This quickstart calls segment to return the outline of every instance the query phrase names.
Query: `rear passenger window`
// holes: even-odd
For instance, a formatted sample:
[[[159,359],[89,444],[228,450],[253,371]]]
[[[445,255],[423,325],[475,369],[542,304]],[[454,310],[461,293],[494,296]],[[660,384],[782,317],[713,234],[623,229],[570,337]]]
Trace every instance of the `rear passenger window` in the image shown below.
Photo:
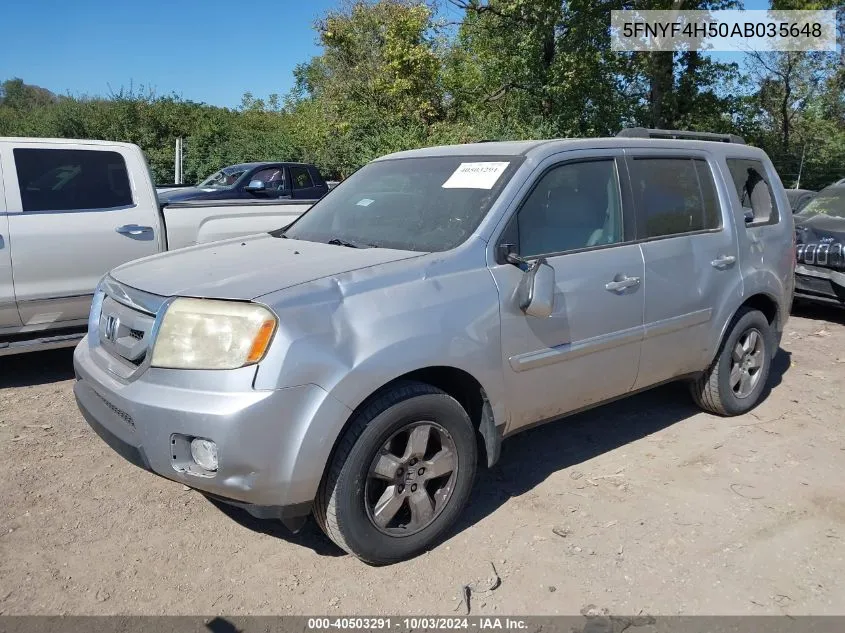
[[[130,185],[125,161],[119,153],[110,151],[19,148],[14,148],[14,154],[23,212],[52,211],[69,211],[91,209],[106,209],[133,205]]]
[[[778,217],[775,209],[773,192],[766,176],[765,168],[760,161],[749,159],[730,158],[726,161],[732,176],[741,205],[746,212],[750,211],[753,218],[753,224],[763,224],[777,222]]]
[[[291,166],[290,168],[291,178],[293,182],[293,189],[299,189],[308,188],[313,186],[312,180],[307,168],[300,166]]]
[[[633,191],[639,215],[644,225],[640,230],[641,236],[648,238],[662,237],[719,228],[721,224],[721,216],[712,173],[706,161],[699,159],[673,158],[634,158],[629,164]]]

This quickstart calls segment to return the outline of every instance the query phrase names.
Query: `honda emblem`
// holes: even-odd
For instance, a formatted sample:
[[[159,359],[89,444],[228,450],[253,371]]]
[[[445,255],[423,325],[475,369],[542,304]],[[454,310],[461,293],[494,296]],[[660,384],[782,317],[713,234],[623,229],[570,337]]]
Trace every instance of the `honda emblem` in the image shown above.
[[[105,324],[104,335],[107,340],[113,343],[116,341],[117,333],[120,323],[119,317],[113,315],[109,315],[106,319]]]

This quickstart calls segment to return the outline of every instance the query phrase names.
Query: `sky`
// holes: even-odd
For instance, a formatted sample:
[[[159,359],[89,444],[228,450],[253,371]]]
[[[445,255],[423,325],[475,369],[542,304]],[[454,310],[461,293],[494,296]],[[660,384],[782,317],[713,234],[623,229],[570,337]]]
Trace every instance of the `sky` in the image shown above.
[[[17,77],[58,94],[105,95],[133,85],[151,88],[160,95],[173,93],[190,100],[230,107],[238,106],[246,90],[261,98],[273,93],[285,94],[293,85],[293,67],[319,53],[313,22],[328,9],[339,5],[338,0],[279,0],[268,2],[239,2],[216,0],[148,0],[130,2],[126,0],[3,0],[0,18],[0,81]]]
[[[159,95],[175,94],[185,99],[228,107],[238,106],[245,91],[262,98],[274,93],[282,95],[292,87],[294,66],[320,53],[312,23],[329,9],[337,7],[341,0],[277,0],[273,2],[238,3],[220,0],[146,0],[142,2],[122,0],[4,0],[0,22],[0,81],[14,77],[61,94],[105,96],[130,87],[152,89]],[[746,9],[767,8],[767,0],[745,0]],[[726,53],[716,55],[721,61],[740,61],[740,54]]]

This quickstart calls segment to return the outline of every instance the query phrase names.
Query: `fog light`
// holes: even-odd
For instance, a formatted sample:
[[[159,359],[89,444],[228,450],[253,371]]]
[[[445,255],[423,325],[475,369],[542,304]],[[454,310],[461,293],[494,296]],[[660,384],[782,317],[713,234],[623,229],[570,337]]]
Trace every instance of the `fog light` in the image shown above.
[[[211,471],[216,471],[218,467],[218,453],[216,443],[207,439],[196,438],[192,440],[190,445],[191,455],[195,463],[206,470]]]

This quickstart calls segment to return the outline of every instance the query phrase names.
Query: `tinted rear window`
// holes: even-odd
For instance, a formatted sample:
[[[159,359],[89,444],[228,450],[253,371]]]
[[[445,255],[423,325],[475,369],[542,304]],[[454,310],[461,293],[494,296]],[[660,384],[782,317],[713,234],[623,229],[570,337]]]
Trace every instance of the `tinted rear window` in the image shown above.
[[[310,175],[306,167],[300,166],[291,166],[290,171],[294,189],[300,189],[312,187],[313,183]]]
[[[720,228],[721,217],[712,173],[705,160],[681,158],[635,158],[629,163],[633,190],[640,218],[644,218],[645,226],[644,237],[652,238]]]
[[[91,209],[105,209],[133,205],[132,195],[125,161],[119,153],[113,151],[17,148],[13,149],[21,197],[23,212],[54,211],[69,211]]]

